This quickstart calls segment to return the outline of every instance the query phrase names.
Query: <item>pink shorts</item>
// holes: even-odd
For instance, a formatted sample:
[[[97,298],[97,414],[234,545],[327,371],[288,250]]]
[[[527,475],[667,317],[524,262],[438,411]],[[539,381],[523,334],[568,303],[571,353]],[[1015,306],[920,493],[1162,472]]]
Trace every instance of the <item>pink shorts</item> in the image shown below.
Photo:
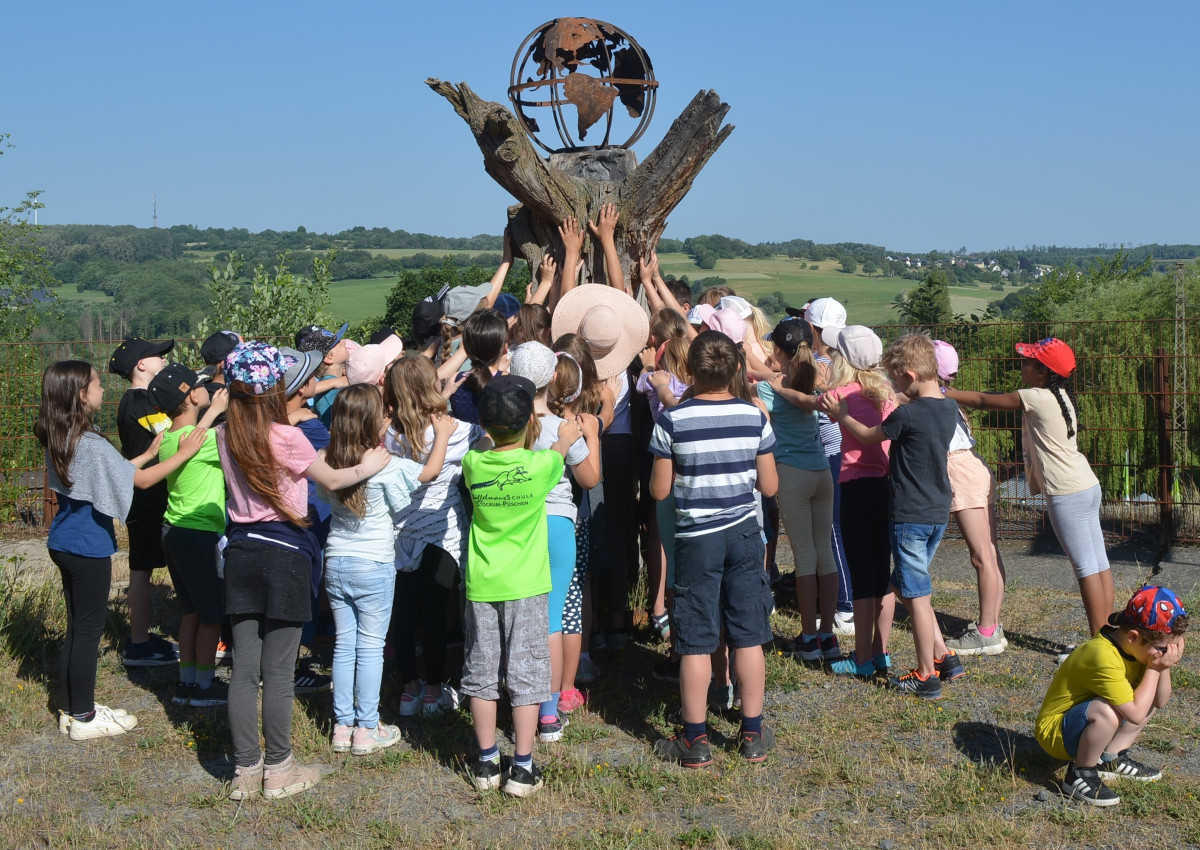
[[[966,509],[985,508],[994,503],[996,498],[996,479],[981,457],[973,451],[964,449],[947,455],[947,467],[952,493],[951,513]]]

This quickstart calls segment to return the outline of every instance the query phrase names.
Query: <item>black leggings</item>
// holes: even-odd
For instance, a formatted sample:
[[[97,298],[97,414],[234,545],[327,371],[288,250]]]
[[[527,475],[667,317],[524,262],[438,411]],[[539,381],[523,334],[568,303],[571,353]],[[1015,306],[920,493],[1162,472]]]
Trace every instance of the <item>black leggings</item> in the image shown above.
[[[74,716],[85,716],[94,710],[99,646],[104,627],[111,582],[111,558],[88,558],[50,549],[50,557],[60,570],[67,615],[67,627],[60,658],[61,704],[65,711]]]
[[[603,573],[596,571],[601,593],[595,595],[602,599],[607,609],[608,629],[619,631],[624,628],[630,588],[636,583],[639,565],[637,542],[637,491],[638,471],[633,434],[610,434],[601,437],[604,504],[603,532],[608,556]]]
[[[865,477],[841,483],[840,519],[843,533],[846,560],[851,579],[853,599],[859,600],[883,597],[890,591],[891,553],[889,534],[889,485],[886,477]]]
[[[395,650],[401,680],[405,683],[416,680],[418,676],[415,650],[417,625],[419,619],[423,635],[423,652],[426,680],[430,683],[444,682],[445,668],[447,606],[458,569],[457,565],[451,555],[436,546],[426,544],[417,570],[397,573],[389,638]]]

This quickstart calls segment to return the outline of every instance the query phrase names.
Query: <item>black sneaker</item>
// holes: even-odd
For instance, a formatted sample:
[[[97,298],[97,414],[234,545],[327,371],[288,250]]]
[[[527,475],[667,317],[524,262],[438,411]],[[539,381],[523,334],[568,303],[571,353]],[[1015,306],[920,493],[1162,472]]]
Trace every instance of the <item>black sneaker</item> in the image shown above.
[[[196,686],[193,684],[187,684],[181,682],[177,684],[175,692],[171,699],[172,703],[178,705],[190,705],[192,691]]]
[[[1161,771],[1141,763],[1130,757],[1127,749],[1118,753],[1117,758],[1109,761],[1101,761],[1098,767],[1098,775],[1102,780],[1133,779],[1146,782],[1152,782],[1161,779],[1162,775]]]
[[[678,763],[686,768],[695,769],[707,767],[712,763],[712,755],[707,733],[700,735],[689,746],[686,742],[682,729],[673,737],[659,740],[655,743],[653,748],[656,755],[665,760]]]
[[[820,661],[822,657],[821,644],[816,636],[806,639],[800,634],[789,644],[785,654],[793,658],[798,658],[803,661],[808,662]]]
[[[936,700],[942,698],[942,684],[937,675],[931,674],[925,679],[921,679],[915,669],[902,676],[888,678],[889,685],[892,689],[905,694],[910,694],[926,700]]]
[[[503,790],[507,795],[524,798],[535,793],[544,785],[543,775],[535,765],[529,769],[514,764],[510,770],[507,780],[503,785]]]
[[[655,665],[651,674],[654,679],[658,681],[667,683],[678,684],[679,680],[680,659],[677,658],[673,659],[668,659]]]
[[[294,675],[294,693],[298,695],[331,691],[332,681],[331,677],[298,666]]]
[[[954,650],[948,649],[945,655],[939,660],[935,661],[935,667],[938,673],[939,677],[942,681],[952,681],[965,675],[966,671],[960,659]]]
[[[212,707],[226,705],[228,700],[228,686],[215,678],[207,688],[202,688],[198,685],[193,686],[190,696],[190,706],[195,707]]]
[[[1103,807],[1116,805],[1121,801],[1119,796],[1102,783],[1098,768],[1081,768],[1071,763],[1068,768],[1062,786],[1062,794],[1092,806]]]
[[[476,759],[472,765],[471,772],[472,783],[477,790],[483,792],[500,788],[502,780],[502,771],[499,759],[487,761]]]
[[[840,646],[836,635],[829,635],[831,636],[819,638],[819,643],[822,661],[830,662],[839,660],[842,656]]]
[[[747,732],[743,730],[739,730],[739,750],[744,760],[750,763],[760,763],[766,760],[769,752],[775,745],[775,738],[772,728],[764,723],[760,733]]]
[[[564,729],[570,722],[558,715],[549,722],[545,722],[539,717],[538,730],[538,737],[541,742],[546,743],[552,743],[562,740]]]
[[[124,664],[128,667],[150,667],[169,666],[178,663],[178,658],[174,647],[168,642],[157,636],[151,636],[151,639],[144,643],[137,644],[126,641],[124,656]]]

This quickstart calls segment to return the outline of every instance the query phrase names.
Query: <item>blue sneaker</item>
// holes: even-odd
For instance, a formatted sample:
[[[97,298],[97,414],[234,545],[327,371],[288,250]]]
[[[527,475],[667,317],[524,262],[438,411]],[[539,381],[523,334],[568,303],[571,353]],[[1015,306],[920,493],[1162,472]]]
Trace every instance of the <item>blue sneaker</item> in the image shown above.
[[[890,654],[886,653],[878,654],[873,657],[873,663],[876,674],[885,677],[891,676],[892,668]]]
[[[829,666],[833,674],[840,675],[855,676],[862,679],[868,679],[875,675],[877,666],[871,661],[858,664],[852,651],[851,654],[840,660],[832,662]]]

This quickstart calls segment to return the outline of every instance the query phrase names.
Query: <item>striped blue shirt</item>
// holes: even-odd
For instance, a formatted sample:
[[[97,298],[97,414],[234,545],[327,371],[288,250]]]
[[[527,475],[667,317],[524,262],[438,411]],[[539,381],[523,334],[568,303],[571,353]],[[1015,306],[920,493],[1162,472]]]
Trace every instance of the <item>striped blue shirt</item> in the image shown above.
[[[775,449],[776,440],[766,416],[755,405],[736,399],[716,401],[692,399],[662,413],[654,429],[649,448],[653,456],[673,459],[675,472],[674,495],[676,502],[676,537],[690,537],[722,530],[753,516],[755,512],[756,461],[758,456],[771,453]]]

